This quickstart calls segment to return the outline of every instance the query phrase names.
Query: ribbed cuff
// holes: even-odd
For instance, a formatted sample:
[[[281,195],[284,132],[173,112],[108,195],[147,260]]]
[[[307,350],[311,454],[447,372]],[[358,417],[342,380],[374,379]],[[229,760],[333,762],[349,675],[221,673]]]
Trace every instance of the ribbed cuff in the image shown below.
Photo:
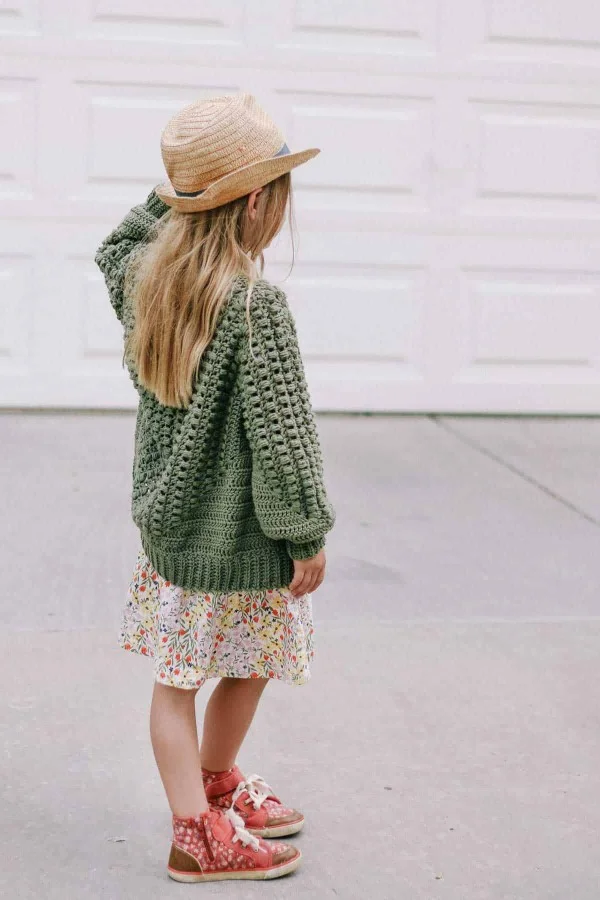
[[[145,205],[148,211],[157,219],[161,217],[171,208],[159,198],[154,188],[147,198]]]
[[[312,541],[308,541],[303,543],[298,543],[286,541],[287,550],[290,557],[296,560],[303,560],[311,558],[319,553],[319,552],[325,545],[325,538],[321,537]]]

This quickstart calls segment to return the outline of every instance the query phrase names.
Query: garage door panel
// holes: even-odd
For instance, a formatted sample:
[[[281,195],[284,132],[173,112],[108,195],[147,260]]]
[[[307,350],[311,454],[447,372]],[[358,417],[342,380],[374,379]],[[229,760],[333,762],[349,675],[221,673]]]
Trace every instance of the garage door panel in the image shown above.
[[[464,364],[457,374],[459,378],[516,382],[547,383],[550,374],[551,381],[566,379],[571,383],[593,381],[600,383],[600,347],[596,324],[600,298],[600,272],[562,272],[548,268],[531,271],[500,268],[485,270],[462,270],[461,289],[462,345]]]
[[[290,274],[287,234],[268,253],[268,270],[285,291],[295,316],[313,401],[323,409],[393,409],[393,397],[408,397],[407,384],[421,392],[433,376],[430,346],[439,344],[436,329],[445,327],[445,317],[431,319],[431,310],[439,293],[438,273],[432,272],[431,261],[440,247],[439,239],[412,235],[399,242],[394,234],[310,231],[300,237],[302,252]],[[435,353],[435,365],[439,364],[440,353]]]
[[[304,351],[308,359],[327,358],[334,360],[391,360],[409,364],[417,368],[421,365],[423,340],[423,315],[425,296],[426,272],[416,267],[386,266],[343,266],[339,264],[325,267],[302,264],[297,265],[285,286],[291,296]],[[315,322],[321,323],[317,330],[314,326]]]
[[[432,97],[386,96],[362,93],[282,92],[287,114],[289,136],[293,146],[320,146],[324,151],[311,167],[300,168],[295,176],[295,183],[301,192],[313,194],[309,202],[331,209],[359,210],[374,208],[399,212],[405,208],[423,209],[427,206],[430,189],[430,171],[427,164],[432,151],[434,124],[434,101]],[[360,146],[361,152],[348,152]]]
[[[342,4],[334,0],[298,0],[288,6],[288,14],[284,21],[279,41],[284,46],[292,46],[329,53],[385,53],[402,55],[429,54],[437,38],[437,14],[438,0],[426,0],[418,4],[405,0],[390,3],[385,0],[351,0]]]
[[[31,364],[35,359],[33,343],[34,309],[32,302],[33,292],[33,259],[31,255],[22,254],[0,253],[0,375],[5,376],[16,376],[27,377],[31,371]]]
[[[0,5],[0,34],[16,36],[37,34],[39,27],[39,21],[38,0],[4,0]]]
[[[456,316],[454,370],[447,380],[449,404],[454,391],[468,403],[477,403],[476,396],[487,398],[485,407],[498,412],[525,412],[529,409],[548,413],[582,412],[600,407],[600,332],[597,325],[600,306],[600,243],[558,238],[487,237],[460,239],[448,248],[448,260],[458,274],[457,290],[452,305]]]
[[[36,129],[36,119],[38,99],[37,83],[35,79],[0,77],[0,133],[2,137],[0,144],[0,199],[30,197],[34,188],[35,164],[38,147]]]
[[[470,182],[466,192],[471,198],[470,212],[481,215],[511,215],[521,217],[549,216],[560,217],[596,216],[600,213],[598,156],[600,152],[600,106],[566,101],[560,103],[534,102],[508,98],[502,101],[470,98],[469,108],[473,161]]]
[[[104,280],[95,274],[86,273],[83,289],[83,302],[81,331],[82,335],[82,357],[87,360],[116,360],[121,361],[123,348],[122,341],[122,328],[111,307],[107,307]]]
[[[481,151],[479,173],[479,194],[484,197],[520,197],[527,199],[569,200],[573,202],[596,200],[598,193],[598,168],[597,163],[600,119],[594,115],[595,111],[575,107],[570,110],[540,104],[525,110],[506,107],[487,108],[481,115]],[[577,159],[577,166],[565,165],[571,159]]]
[[[123,351],[122,327],[107,299],[104,278],[93,261],[89,257],[68,256],[65,262],[71,288],[71,301],[65,311],[69,321],[63,323],[63,330],[70,332],[68,368],[74,374],[86,374],[102,372],[115,373],[116,364],[120,364]]]
[[[487,35],[490,42],[527,45],[540,45],[564,47],[581,45],[600,46],[600,8],[587,0],[572,0],[567,4],[549,0],[539,0],[534,4],[525,4],[518,0],[485,0],[487,11],[488,26]]]
[[[243,5],[233,0],[205,0],[200,4],[194,0],[172,0],[167,4],[160,0],[88,0],[87,35],[116,39],[176,41],[182,38],[186,41],[227,42],[238,44],[242,42]]]
[[[461,27],[450,30],[450,20],[456,21],[456,10],[454,6],[445,7],[444,50],[456,60],[457,65],[468,63],[468,69],[500,74],[508,78],[523,76],[526,80],[535,65],[539,81],[549,82],[559,70],[559,82],[577,80],[586,81],[586,71],[596,66],[596,55],[600,40],[600,11],[597,5],[585,0],[576,0],[572,3],[562,3],[555,0],[539,0],[534,4],[523,3],[518,0],[463,0]]]
[[[160,180],[164,171],[160,153],[159,137],[165,123],[177,110],[200,96],[213,96],[217,93],[231,93],[240,89],[235,85],[221,85],[197,87],[192,85],[150,84],[114,81],[101,83],[77,81],[72,90],[77,93],[76,114],[73,131],[74,142],[69,149],[71,160],[69,176],[69,198],[75,202],[88,202],[134,204],[143,200],[150,186]]]

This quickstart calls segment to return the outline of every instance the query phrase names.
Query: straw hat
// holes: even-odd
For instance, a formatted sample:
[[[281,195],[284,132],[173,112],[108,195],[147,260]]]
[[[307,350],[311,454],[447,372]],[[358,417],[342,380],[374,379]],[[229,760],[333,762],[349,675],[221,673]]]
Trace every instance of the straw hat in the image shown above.
[[[188,105],[174,116],[166,125],[161,138],[161,151],[169,181],[157,187],[156,192],[165,203],[180,211],[191,212],[211,209],[243,196],[316,156],[321,150],[314,148],[292,153],[286,145],[283,135],[252,95],[243,93],[235,95],[226,95]]]

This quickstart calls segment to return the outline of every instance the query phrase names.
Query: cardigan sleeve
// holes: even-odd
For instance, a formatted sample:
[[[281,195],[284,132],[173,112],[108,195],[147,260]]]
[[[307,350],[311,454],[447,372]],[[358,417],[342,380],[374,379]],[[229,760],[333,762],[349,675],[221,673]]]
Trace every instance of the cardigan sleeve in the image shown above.
[[[145,202],[133,207],[118,226],[108,235],[96,251],[95,261],[104,275],[111,303],[119,320],[123,323],[123,289],[125,273],[133,251],[148,238],[155,224],[170,208],[152,190]]]
[[[323,480],[323,460],[293,319],[284,292],[262,280],[255,286],[250,306],[251,344],[247,326],[243,329],[240,347],[240,380],[244,425],[252,453],[252,492],[255,511],[263,532],[269,537],[285,541],[291,559],[305,559],[316,555],[325,544],[325,535],[334,525],[335,513],[327,495]]]

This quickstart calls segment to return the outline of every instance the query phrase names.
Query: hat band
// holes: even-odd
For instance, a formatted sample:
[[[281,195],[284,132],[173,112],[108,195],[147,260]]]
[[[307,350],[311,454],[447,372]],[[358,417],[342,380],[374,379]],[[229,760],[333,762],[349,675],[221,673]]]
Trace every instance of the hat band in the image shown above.
[[[178,190],[174,187],[175,193],[178,197],[185,198],[194,198],[199,196],[205,192],[208,188],[193,192],[183,192]],[[290,151],[286,143],[284,143],[278,152],[272,157],[273,159],[282,156],[290,154]]]

